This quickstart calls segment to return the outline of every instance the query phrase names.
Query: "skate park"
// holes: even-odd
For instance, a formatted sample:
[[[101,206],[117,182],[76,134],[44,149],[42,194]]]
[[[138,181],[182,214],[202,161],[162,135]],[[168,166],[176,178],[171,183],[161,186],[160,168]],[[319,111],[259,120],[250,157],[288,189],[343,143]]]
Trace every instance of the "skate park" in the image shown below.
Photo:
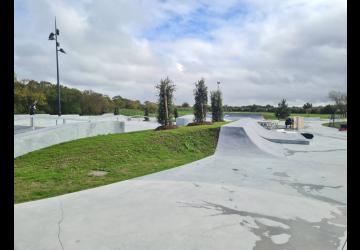
[[[15,249],[271,249],[346,249],[347,215],[347,169],[347,133],[331,128],[322,126],[323,121],[315,119],[305,121],[305,126],[296,133],[284,133],[274,130],[268,130],[259,124],[261,117],[229,117],[232,122],[221,127],[215,154],[197,161],[164,171],[108,185],[45,199],[17,204],[14,207],[15,217]],[[314,134],[314,139],[306,139],[299,132]]]
[[[62,115],[60,119],[57,115],[40,114],[35,116],[25,115],[14,115],[14,157],[17,157],[32,151],[47,147],[64,142],[97,135],[121,133],[155,128],[159,125],[154,118],[147,122],[143,122],[144,118],[142,117],[129,117],[120,115],[106,114],[99,116],[97,116]]]

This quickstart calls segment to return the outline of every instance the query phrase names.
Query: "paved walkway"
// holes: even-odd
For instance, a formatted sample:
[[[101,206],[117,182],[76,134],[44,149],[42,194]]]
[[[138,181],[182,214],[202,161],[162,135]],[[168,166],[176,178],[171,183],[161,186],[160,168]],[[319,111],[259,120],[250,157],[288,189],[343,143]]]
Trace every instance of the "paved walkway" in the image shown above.
[[[332,128],[322,127],[320,121],[307,122],[305,131],[314,133],[314,138],[310,141],[310,145],[282,144],[271,142],[256,133],[261,127],[252,119],[242,119],[222,127],[216,152],[213,156],[179,167],[134,179],[83,191],[47,199],[15,205],[15,249],[82,249],[86,250],[113,249],[200,249],[264,249],[268,250],[277,249],[341,249],[346,239],[347,216],[346,211],[346,160],[346,133]]]

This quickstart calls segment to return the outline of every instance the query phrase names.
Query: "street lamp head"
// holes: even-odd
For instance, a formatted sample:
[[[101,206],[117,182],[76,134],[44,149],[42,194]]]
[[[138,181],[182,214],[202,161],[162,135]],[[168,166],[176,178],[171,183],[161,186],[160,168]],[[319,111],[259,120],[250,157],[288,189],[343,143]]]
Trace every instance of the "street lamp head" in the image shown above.
[[[51,32],[49,36],[48,40],[55,40],[54,35],[55,34]]]
[[[61,48],[60,47],[59,51],[65,54],[67,53]]]

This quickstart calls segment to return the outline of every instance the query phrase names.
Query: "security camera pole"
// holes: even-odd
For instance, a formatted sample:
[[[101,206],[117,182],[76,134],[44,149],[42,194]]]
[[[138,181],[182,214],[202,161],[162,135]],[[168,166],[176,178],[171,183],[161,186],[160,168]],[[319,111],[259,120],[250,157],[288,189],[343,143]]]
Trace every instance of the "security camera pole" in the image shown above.
[[[60,93],[59,75],[58,57],[58,51],[59,51],[65,54],[65,51],[61,48],[58,49],[58,48],[60,45],[57,40],[57,36],[59,35],[59,29],[57,29],[56,22],[56,16],[55,18],[55,33],[53,33],[51,32],[49,36],[49,40],[55,40],[56,54],[56,59],[57,75],[57,79],[58,97],[58,116],[61,116],[61,110]]]

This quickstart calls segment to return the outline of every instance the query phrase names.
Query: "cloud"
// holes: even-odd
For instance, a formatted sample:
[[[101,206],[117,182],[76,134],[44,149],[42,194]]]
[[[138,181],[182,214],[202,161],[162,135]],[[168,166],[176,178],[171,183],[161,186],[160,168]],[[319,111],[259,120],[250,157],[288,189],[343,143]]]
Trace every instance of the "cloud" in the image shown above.
[[[37,1],[15,0],[15,70],[20,78],[54,81],[56,74],[54,52],[55,44],[47,40],[47,36],[53,29],[55,14],[60,31],[60,43],[68,54],[59,56],[61,82],[69,86],[84,89],[90,89],[113,96],[118,95],[134,99],[156,101],[155,85],[162,78],[169,76],[177,86],[175,97],[177,103],[187,102],[193,103],[192,91],[197,80],[204,77],[210,90],[216,88],[216,82],[220,80],[224,98],[224,103],[229,105],[266,104],[276,105],[280,99],[285,98],[293,105],[301,105],[306,102],[319,103],[328,102],[327,95],[330,90],[346,90],[347,76],[346,2],[339,0],[285,0],[195,1],[146,1],[142,0],[126,1],[107,0],[103,1],[81,0],[77,1],[41,0]]]

